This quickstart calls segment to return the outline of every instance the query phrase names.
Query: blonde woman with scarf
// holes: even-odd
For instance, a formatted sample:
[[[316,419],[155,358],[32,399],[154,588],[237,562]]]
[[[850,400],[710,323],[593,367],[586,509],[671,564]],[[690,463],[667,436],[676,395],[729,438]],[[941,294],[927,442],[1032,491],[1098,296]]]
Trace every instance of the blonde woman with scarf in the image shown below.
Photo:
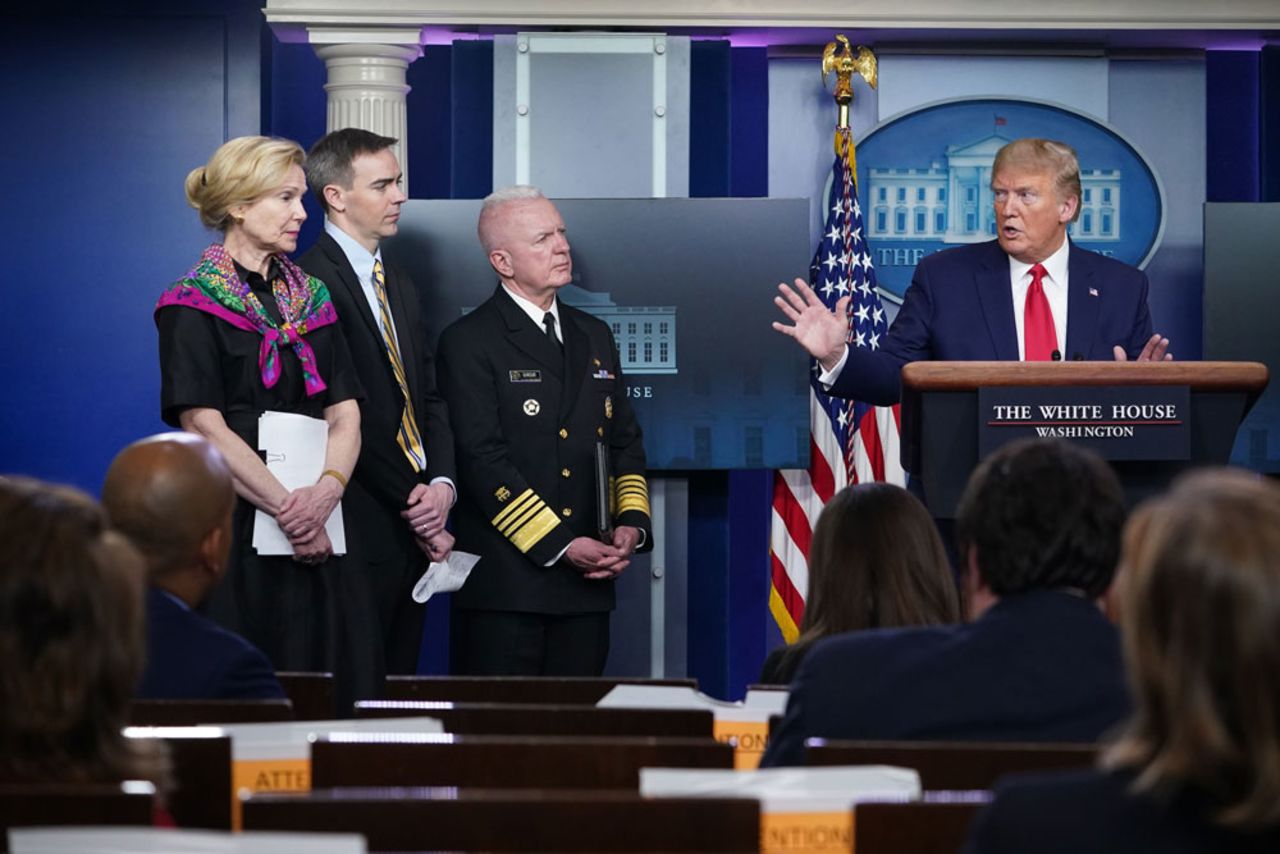
[[[303,149],[293,141],[263,137],[242,137],[228,141],[186,179],[186,195],[206,227],[221,233],[221,239],[204,250],[194,268],[163,293],[154,312],[160,340],[162,418],[168,423],[203,436],[220,450],[231,467],[238,499],[233,523],[232,552],[227,578],[209,600],[208,615],[263,649],[278,670],[334,671],[339,714],[350,714],[352,701],[376,695],[382,671],[371,593],[352,558],[335,556],[324,523],[338,504],[360,450],[358,398],[362,395],[326,284],[306,275],[289,258],[306,215],[301,201],[306,190]],[[328,427],[324,472],[315,483],[289,491],[271,472],[258,451],[259,418],[266,412],[296,413],[323,420]],[[273,518],[292,546],[292,556],[260,556],[253,547],[255,516],[258,510]]]

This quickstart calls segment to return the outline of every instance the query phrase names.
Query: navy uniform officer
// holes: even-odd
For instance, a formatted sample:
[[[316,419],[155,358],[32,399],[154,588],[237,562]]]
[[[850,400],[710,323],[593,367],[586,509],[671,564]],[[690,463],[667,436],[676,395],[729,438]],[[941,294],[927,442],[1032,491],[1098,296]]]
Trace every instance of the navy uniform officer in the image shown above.
[[[632,552],[652,548],[642,434],[627,399],[615,343],[607,324],[556,299],[558,289],[572,280],[572,263],[564,223],[555,206],[533,187],[519,186],[497,191],[484,200],[478,226],[479,238],[501,283],[491,298],[442,332],[437,352],[440,389],[448,404],[455,441],[461,494],[455,515],[457,547],[482,556],[464,587],[452,596],[451,657],[455,674],[593,676],[602,674],[609,646],[609,618],[615,599],[613,578],[627,566]],[[607,449],[612,476],[612,533],[608,543],[598,537],[595,464],[597,442]]]

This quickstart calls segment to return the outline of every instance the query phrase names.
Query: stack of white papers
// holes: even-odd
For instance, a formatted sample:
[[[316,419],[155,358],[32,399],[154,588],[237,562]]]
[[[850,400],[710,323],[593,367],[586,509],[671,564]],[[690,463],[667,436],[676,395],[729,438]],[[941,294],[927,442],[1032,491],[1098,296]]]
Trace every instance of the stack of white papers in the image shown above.
[[[293,413],[265,412],[259,419],[259,450],[265,451],[268,470],[289,491],[315,484],[323,473],[327,450],[328,424],[324,420]],[[253,546],[259,555],[292,555],[294,551],[288,539],[271,515],[257,509],[254,522]],[[340,502],[326,521],[325,527],[335,555],[346,554],[345,532]]]

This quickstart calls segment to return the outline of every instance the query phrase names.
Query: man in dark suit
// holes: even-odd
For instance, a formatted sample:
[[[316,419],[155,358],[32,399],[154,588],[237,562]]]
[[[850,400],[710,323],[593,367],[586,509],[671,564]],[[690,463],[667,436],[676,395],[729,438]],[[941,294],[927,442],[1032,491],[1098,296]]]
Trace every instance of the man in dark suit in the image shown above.
[[[1144,273],[1120,262],[1077,247],[1067,239],[1067,226],[1078,216],[1081,192],[1078,162],[1074,150],[1063,142],[1022,138],[1006,145],[996,155],[991,180],[997,228],[996,241],[958,247],[927,256],[918,264],[893,326],[879,340],[857,340],[848,345],[847,295],[830,311],[804,281],[797,278],[794,289],[782,283],[775,302],[793,325],[775,322],[773,328],[796,339],[821,365],[820,379],[832,394],[886,406],[899,401],[901,366],[917,360],[1170,360],[1168,340],[1153,332],[1147,303],[1148,281]]]
[[[350,547],[367,565],[376,596],[387,668],[390,673],[416,673],[426,607],[412,600],[411,591],[430,560],[442,560],[451,551],[452,537],[444,527],[455,497],[453,441],[443,400],[437,395],[434,367],[413,282],[404,271],[384,259],[379,243],[397,232],[401,205],[407,198],[401,186],[401,171],[391,147],[397,140],[350,127],[327,134],[310,149],[306,167],[308,184],[326,212],[325,232],[299,262],[303,270],[327,283],[366,396],[361,404],[361,453],[343,500]]]
[[[1094,741],[1129,712],[1118,633],[1097,602],[1109,586],[1115,570],[1125,512],[1122,489],[1113,471],[1092,451],[1058,440],[1019,440],[996,451],[974,471],[958,509],[957,534],[965,566],[963,580],[971,623],[955,626],[890,629],[848,633],[820,643],[807,655],[792,685],[785,718],[768,745],[762,766],[804,764],[804,739],[1064,741]]]
[[[485,199],[479,222],[479,238],[500,281],[492,298],[442,332],[438,349],[441,389],[449,405],[462,480],[457,526],[459,546],[482,556],[464,587],[453,596],[451,647],[454,672],[472,674],[591,676],[602,674],[609,646],[609,616],[614,604],[613,578],[627,566],[632,552],[652,548],[642,435],[628,402],[615,342],[606,323],[557,300],[557,291],[572,280],[572,263],[563,220],[554,205],[533,187],[511,187]],[[605,464],[606,507],[597,510],[597,455]]]
[[[147,665],[135,696],[150,699],[256,699],[285,697],[266,655],[241,638],[194,611],[224,575],[231,542],[231,519],[235,496],[229,469],[219,452],[204,439],[186,432],[162,434],[131,444],[115,456],[103,484],[102,501],[112,525],[131,540],[147,560],[150,582],[147,597]]]

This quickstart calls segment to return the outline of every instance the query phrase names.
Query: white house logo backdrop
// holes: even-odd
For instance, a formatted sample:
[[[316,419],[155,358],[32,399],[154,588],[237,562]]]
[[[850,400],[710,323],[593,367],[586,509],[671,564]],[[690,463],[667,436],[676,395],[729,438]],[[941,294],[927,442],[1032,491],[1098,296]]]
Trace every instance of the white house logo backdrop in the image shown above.
[[[591,292],[574,285],[565,285],[558,295],[563,302],[595,316],[610,326],[618,348],[624,372],[629,376],[649,374],[677,374],[676,345],[676,306],[621,306],[615,303],[609,294]]]
[[[1070,227],[1071,239],[1083,247],[1142,268],[1158,247],[1163,227],[1164,206],[1162,186],[1154,169],[1135,147],[1114,130],[1095,119],[1061,106],[1024,100],[985,98],[939,102],[892,118],[872,129],[858,145],[858,184],[868,239],[883,295],[900,303],[917,262],[925,255],[959,244],[993,240],[996,234],[990,182],[993,157],[1002,145],[1020,137],[1042,137],[1064,141],[1076,148],[1081,166],[1082,197],[1080,217]]]

